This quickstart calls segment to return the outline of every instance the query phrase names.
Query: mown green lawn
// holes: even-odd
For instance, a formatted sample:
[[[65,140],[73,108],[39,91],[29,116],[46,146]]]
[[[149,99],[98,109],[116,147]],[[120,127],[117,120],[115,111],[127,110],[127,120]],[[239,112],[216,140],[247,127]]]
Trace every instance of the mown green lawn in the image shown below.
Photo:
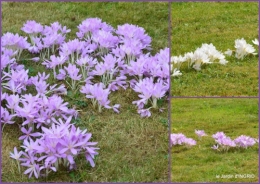
[[[189,137],[195,139],[198,144],[190,148],[186,148],[185,146],[173,146],[171,152],[171,182],[244,182],[248,183],[253,182],[258,182],[258,144],[246,149],[231,149],[227,152],[220,152],[211,148],[216,143],[212,137],[214,133],[223,131],[226,135],[234,139],[241,135],[246,135],[255,138],[259,138],[258,111],[258,99],[207,99],[203,98],[193,99],[177,99],[173,98],[171,101],[171,133],[182,133]],[[199,139],[194,130],[204,130],[208,136]],[[248,177],[243,178],[244,174],[249,174]]]
[[[21,133],[17,125],[10,126],[6,126],[2,135],[2,181],[7,182],[164,182],[168,181],[168,132],[167,123],[168,119],[167,110],[163,112],[153,111],[152,117],[148,118],[142,118],[137,114],[137,109],[131,102],[137,100],[139,96],[129,89],[127,91],[121,90],[110,95],[111,104],[121,103],[120,114],[117,114],[110,110],[105,110],[100,114],[92,106],[90,100],[86,99],[84,95],[80,94],[66,96],[65,100],[69,102],[70,106],[74,106],[81,111],[78,119],[76,125],[87,130],[92,133],[92,141],[98,142],[99,154],[95,160],[96,167],[92,168],[85,162],[85,158],[77,158],[77,170],[72,172],[62,168],[59,172],[50,175],[46,178],[36,180],[18,172],[15,163],[9,156],[14,146],[18,147],[22,143],[17,140]],[[21,28],[27,20],[35,20],[43,25],[58,21],[72,30],[67,39],[74,39],[77,31],[77,27],[84,19],[92,17],[98,17],[114,27],[127,23],[137,25],[144,28],[148,34],[152,37],[152,42],[153,54],[168,46],[168,3],[160,2],[104,2],[100,3],[96,2],[65,3],[47,2],[43,3],[27,2],[4,2],[2,5],[2,33],[9,32],[22,34]],[[30,55],[25,53],[22,57],[22,62],[26,67],[30,69],[30,75],[35,75],[40,71],[51,72],[40,65],[26,60]],[[167,99],[160,101],[159,106],[167,109]],[[48,81],[53,84],[58,82],[52,80]]]
[[[249,43],[254,44],[250,41],[258,37],[258,2],[171,2],[172,17],[171,50],[171,56],[176,56],[183,55],[187,52],[193,52],[204,43],[213,44],[217,50],[224,52],[228,49],[234,49],[235,40],[243,38]],[[241,61],[233,57],[225,57],[229,62],[226,66],[215,64],[203,66],[201,71],[198,72],[193,69],[188,69],[186,65],[181,66],[181,71],[183,75],[176,78],[171,77],[171,96],[258,96],[258,56],[248,57]],[[254,45],[257,53],[258,51],[257,47]]]

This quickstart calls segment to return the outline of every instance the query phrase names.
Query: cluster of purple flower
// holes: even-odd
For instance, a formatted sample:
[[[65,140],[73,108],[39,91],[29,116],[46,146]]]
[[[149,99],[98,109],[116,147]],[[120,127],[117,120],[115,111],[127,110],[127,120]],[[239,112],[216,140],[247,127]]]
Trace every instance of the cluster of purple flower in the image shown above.
[[[41,56],[31,59],[35,61],[42,60],[42,64],[53,70],[53,74],[56,79],[65,81],[67,85],[74,92],[81,88],[80,92],[85,90],[83,88],[91,86],[95,86],[91,96],[86,95],[87,98],[96,99],[100,105],[106,108],[104,105],[109,103],[108,94],[121,88],[125,89],[129,86],[136,92],[140,94],[140,99],[132,103],[137,105],[139,115],[143,117],[151,115],[150,108],[157,108],[157,100],[165,96],[169,88],[169,49],[165,48],[153,56],[147,51],[151,50],[151,39],[145,32],[143,28],[133,25],[128,24],[120,25],[115,29],[98,18],[88,18],[81,23],[78,27],[77,38],[73,40],[65,41],[65,36],[70,30],[56,22],[48,26],[44,26],[34,21],[27,21],[21,29],[28,34],[31,40],[31,45],[26,42],[27,38],[20,37],[17,34],[17,39],[26,43],[24,47],[17,43],[8,44],[8,32],[2,38],[5,45],[12,46],[5,49],[16,47],[12,51],[17,53],[17,50],[26,49],[33,53],[40,53]],[[15,61],[11,59],[13,54],[2,54],[5,58],[5,66]],[[97,86],[103,86],[103,90],[92,83],[103,83]],[[80,84],[85,82],[85,87]],[[147,105],[150,100],[152,105]],[[112,108],[117,112],[117,108]]]
[[[54,54],[56,50],[63,43],[64,43],[66,36],[66,34],[70,32],[70,30],[66,28],[66,26],[62,27],[58,22],[55,22],[48,26],[47,25],[43,26],[40,24],[34,21],[28,20],[21,29],[23,31],[28,34],[29,34],[30,40],[30,44],[28,48],[28,50],[32,53],[40,53],[41,59],[44,60],[47,53],[47,58],[49,58],[50,54],[50,52]]]
[[[18,63],[22,50],[26,49],[30,51],[30,44],[26,42],[27,38],[22,37],[17,34],[7,33],[2,36],[1,69],[2,78],[1,105],[1,122],[3,131],[6,124],[13,124],[17,123],[21,129],[23,135],[18,139],[24,142],[21,147],[21,151],[18,152],[15,146],[14,153],[10,153],[12,158],[16,159],[20,172],[20,166],[29,167],[23,174],[29,174],[29,178],[33,175],[37,178],[44,175],[48,175],[52,171],[57,171],[60,163],[71,169],[75,168],[75,158],[81,154],[85,154],[87,160],[94,168],[94,156],[97,155],[95,142],[89,142],[91,134],[76,128],[72,123],[72,118],[76,118],[78,114],[77,110],[68,108],[68,103],[64,101],[60,95],[67,94],[67,90],[65,85],[50,85],[47,81],[50,75],[40,72],[35,76],[28,76],[29,70],[26,70],[24,65]],[[27,22],[23,29],[30,34],[30,38],[34,40],[41,29],[39,25],[30,30],[28,25],[33,22]],[[31,60],[37,61],[37,58],[32,58]],[[64,119],[67,123],[62,123]]]
[[[154,79],[151,77],[149,78],[145,78],[141,80],[138,82],[136,82],[133,88],[134,91],[139,93],[139,95],[138,96],[142,99],[133,102],[133,104],[136,104],[138,108],[138,110],[142,117],[148,116],[148,118],[151,114],[149,110],[151,108],[157,108],[157,99],[159,99],[163,97],[167,91],[168,89],[168,85],[162,80],[158,80],[158,82],[154,83]],[[144,109],[144,107],[148,102],[150,99],[152,102],[152,106],[146,109]]]
[[[25,150],[18,152],[16,146],[14,149],[14,153],[10,153],[10,157],[14,159],[24,167],[28,167],[23,174],[29,174],[29,179],[33,173],[36,178],[48,175],[52,171],[56,172],[61,164],[72,169],[76,167],[75,161],[75,157],[80,154],[84,154],[87,160],[93,168],[95,166],[94,161],[94,156],[98,154],[95,150],[99,148],[92,147],[98,143],[94,142],[89,142],[90,137],[91,139],[91,134],[81,130],[70,123],[72,117],[68,117],[65,124],[62,119],[58,121],[53,118],[51,120],[51,124],[52,124],[49,128],[41,127],[43,133],[31,133],[32,128],[26,129],[22,127],[22,131],[25,135],[21,136],[18,140],[23,140],[23,144],[21,147]],[[35,137],[39,137],[36,140]],[[40,171],[44,170],[44,172]]]
[[[23,141],[23,145],[20,147],[24,150],[17,153],[17,148],[15,148],[15,154],[11,153],[11,157],[17,160],[19,171],[21,166],[29,167],[23,174],[29,174],[29,178],[33,175],[37,178],[44,173],[47,174],[51,171],[57,171],[60,164],[63,164],[72,169],[75,167],[75,163],[74,159],[80,154],[85,154],[88,162],[94,167],[94,156],[98,153],[94,150],[98,148],[93,147],[96,143],[89,142],[91,135],[90,133],[86,133],[86,130],[82,131],[71,123],[72,116],[76,118],[78,113],[75,109],[71,109],[67,107],[68,103],[63,100],[59,94],[66,94],[67,91],[64,85],[50,85],[45,81],[50,77],[44,73],[38,73],[38,75],[31,77],[28,76],[28,71],[21,67],[16,69],[12,69],[10,73],[4,72],[3,81],[6,92],[1,94],[1,122],[3,125],[3,130],[6,124],[13,124],[22,121],[21,128],[22,136],[18,139]],[[26,94],[27,90],[27,86],[31,86],[30,90],[34,90],[38,93],[34,96],[30,93]],[[62,119],[66,120],[66,124],[62,122]],[[59,118],[59,122],[55,120]]]
[[[32,20],[27,21],[21,29],[29,37],[25,37],[7,32],[1,38],[1,72],[2,76],[1,121],[2,125],[18,123],[23,134],[18,140],[24,141],[20,151],[15,147],[11,157],[16,159],[20,170],[21,165],[29,168],[24,173],[37,178],[52,171],[57,171],[60,164],[70,168],[74,168],[76,155],[85,154],[87,160],[93,167],[97,148],[93,146],[97,143],[88,142],[92,135],[77,128],[72,124],[72,118],[77,118],[78,110],[68,108],[68,103],[62,99],[62,95],[67,94],[67,86],[74,92],[79,91],[92,101],[94,106],[98,105],[99,113],[103,108],[112,109],[119,114],[119,104],[111,105],[109,98],[111,92],[130,87],[139,94],[140,99],[133,102],[138,108],[138,113],[143,117],[150,117],[150,108],[158,108],[157,100],[165,96],[169,88],[169,49],[165,48],[153,56],[149,53],[151,44],[151,38],[145,32],[143,28],[129,24],[120,25],[115,29],[98,18],[88,18],[78,26],[77,39],[66,41],[66,35],[71,31],[56,21],[48,26]],[[33,53],[34,57],[25,59],[40,63],[51,70],[50,74],[39,73],[35,76],[29,76],[29,71],[20,63],[23,50]],[[54,78],[66,83],[59,85],[52,85],[47,82],[52,72]]]
[[[6,32],[1,38],[2,56],[4,52],[5,57],[6,56],[13,56],[17,59],[19,60],[20,57],[23,50],[28,49],[30,45],[29,44],[27,41],[27,38],[21,36],[17,34],[12,34],[14,33]]]
[[[217,132],[217,133],[212,135],[212,136],[217,144],[212,147],[212,149],[227,151],[230,148],[234,147],[247,148],[251,146],[252,146],[258,142],[258,140],[250,137],[248,136],[242,135],[233,140],[229,137],[224,134],[224,132]]]
[[[114,111],[118,113],[119,113],[118,108],[121,106],[118,104],[114,105],[113,107],[109,106],[110,100],[108,100],[108,96],[110,93],[109,89],[104,89],[104,84],[102,83],[97,83],[93,85],[89,84],[86,84],[86,85],[82,87],[81,92],[85,94],[87,98],[92,99],[93,106],[95,107],[98,101],[98,109],[100,113],[102,111],[102,107],[109,109],[113,108]]]
[[[176,134],[171,134],[171,145],[185,145],[192,146],[196,145],[196,141],[195,140],[191,138],[187,138],[184,134],[180,133]]]

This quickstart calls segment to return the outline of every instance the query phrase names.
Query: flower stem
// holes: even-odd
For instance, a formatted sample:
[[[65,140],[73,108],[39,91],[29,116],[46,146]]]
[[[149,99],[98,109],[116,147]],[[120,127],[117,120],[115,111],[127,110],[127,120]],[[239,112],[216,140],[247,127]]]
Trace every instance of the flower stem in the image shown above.
[[[157,107],[157,98],[153,97],[153,103],[152,107],[156,109]]]
[[[19,165],[19,160],[17,160],[18,169],[19,173],[21,173],[20,164]]]
[[[99,103],[98,105],[98,112],[101,113],[102,111],[102,107]]]

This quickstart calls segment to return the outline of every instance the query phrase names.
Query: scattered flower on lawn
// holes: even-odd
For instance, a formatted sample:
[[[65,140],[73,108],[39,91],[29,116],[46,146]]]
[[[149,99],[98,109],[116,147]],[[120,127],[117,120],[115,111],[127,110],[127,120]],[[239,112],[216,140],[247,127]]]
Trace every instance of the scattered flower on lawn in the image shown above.
[[[212,43],[208,44],[203,43],[201,47],[197,48],[194,52],[189,52],[179,56],[172,56],[171,59],[171,72],[173,73],[172,76],[180,75],[181,74],[180,71],[181,65],[185,62],[187,62],[188,68],[192,67],[194,69],[198,71],[201,70],[201,66],[205,64],[207,64],[218,63],[222,65],[226,65],[228,62],[225,58],[224,54],[216,49],[216,48]]]
[[[252,146],[256,143],[256,139],[252,138],[248,136],[242,135],[233,140],[230,137],[226,136],[224,132],[217,132],[217,133],[212,135],[212,136],[217,144],[218,145],[213,146],[212,148],[214,149],[227,151],[231,148],[233,147],[243,148],[247,148]]]

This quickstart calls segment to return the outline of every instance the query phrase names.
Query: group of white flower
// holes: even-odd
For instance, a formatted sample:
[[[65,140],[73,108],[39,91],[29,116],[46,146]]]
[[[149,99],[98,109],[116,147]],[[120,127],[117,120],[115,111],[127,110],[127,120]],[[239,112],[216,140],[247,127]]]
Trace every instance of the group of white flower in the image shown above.
[[[245,56],[250,55],[257,55],[256,50],[251,44],[248,44],[244,38],[240,39],[236,39],[235,42],[235,50],[231,50],[229,49],[223,53],[217,50],[215,46],[212,43],[208,44],[203,43],[201,47],[197,48],[194,52],[188,52],[183,55],[176,56],[172,56],[171,59],[171,76],[178,76],[182,75],[181,71],[180,70],[181,65],[185,62],[187,62],[188,69],[189,68],[193,67],[192,68],[198,71],[201,70],[201,66],[204,64],[220,63],[218,64],[224,65],[228,63],[228,62],[225,57],[225,55],[230,56],[234,53],[236,58],[243,60]],[[259,42],[258,39],[254,39],[256,40],[252,40],[252,41],[255,45],[259,46]]]

